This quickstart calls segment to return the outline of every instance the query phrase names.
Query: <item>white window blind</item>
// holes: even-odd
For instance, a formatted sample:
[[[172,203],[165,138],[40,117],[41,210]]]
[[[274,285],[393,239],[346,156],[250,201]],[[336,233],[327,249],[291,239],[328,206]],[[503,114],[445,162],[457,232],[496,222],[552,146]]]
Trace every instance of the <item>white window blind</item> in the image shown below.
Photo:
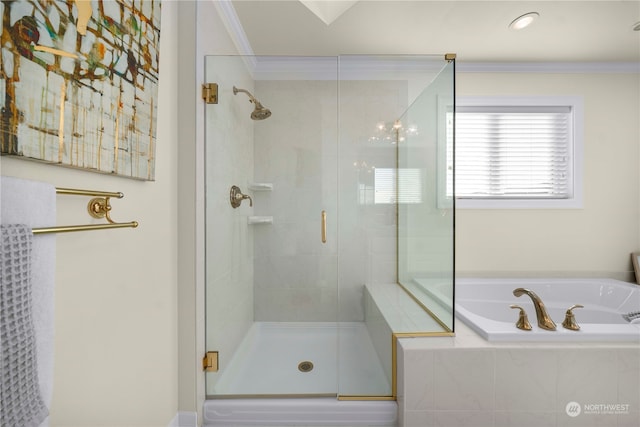
[[[418,203],[422,203],[422,173],[421,169],[411,168],[403,168],[399,169],[391,168],[375,168],[375,181],[374,204],[386,204],[399,203],[403,204]]]
[[[456,111],[456,197],[474,199],[567,199],[573,197],[573,135],[572,106],[459,106]]]

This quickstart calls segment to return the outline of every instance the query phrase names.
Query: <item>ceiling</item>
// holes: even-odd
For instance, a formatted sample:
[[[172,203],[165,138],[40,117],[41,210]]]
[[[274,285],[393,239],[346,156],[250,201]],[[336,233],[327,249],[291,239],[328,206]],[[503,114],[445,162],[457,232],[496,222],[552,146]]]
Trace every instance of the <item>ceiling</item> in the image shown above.
[[[458,61],[481,62],[640,62],[640,31],[634,31],[632,27],[640,21],[640,0],[568,1],[491,1],[371,0],[349,1],[352,5],[336,12],[326,21],[334,20],[328,25],[302,2],[295,0],[274,1],[268,0],[234,0],[230,2],[254,55],[304,55],[315,56],[347,54],[435,54],[456,53]],[[509,23],[520,15],[534,11],[539,13],[539,17],[531,26],[519,31],[508,29]],[[332,3],[340,0],[307,3]]]

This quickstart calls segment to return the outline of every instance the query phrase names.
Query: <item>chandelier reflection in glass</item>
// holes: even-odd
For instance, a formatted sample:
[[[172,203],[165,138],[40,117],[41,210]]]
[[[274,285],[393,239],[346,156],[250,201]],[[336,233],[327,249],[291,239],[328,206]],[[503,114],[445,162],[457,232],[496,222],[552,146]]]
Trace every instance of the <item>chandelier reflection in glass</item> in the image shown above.
[[[405,141],[407,137],[411,136],[418,135],[418,130],[416,125],[411,125],[405,126],[400,120],[396,120],[392,123],[379,122],[375,128],[374,134],[368,138],[368,142],[373,143],[386,143],[394,145]]]

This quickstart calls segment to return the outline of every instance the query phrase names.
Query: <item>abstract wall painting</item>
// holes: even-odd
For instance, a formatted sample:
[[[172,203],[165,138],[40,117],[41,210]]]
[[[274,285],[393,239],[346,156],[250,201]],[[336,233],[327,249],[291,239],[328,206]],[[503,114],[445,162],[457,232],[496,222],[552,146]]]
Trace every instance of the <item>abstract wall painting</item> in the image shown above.
[[[98,172],[145,180],[154,180],[161,6],[160,0],[1,0],[0,8],[0,153]]]

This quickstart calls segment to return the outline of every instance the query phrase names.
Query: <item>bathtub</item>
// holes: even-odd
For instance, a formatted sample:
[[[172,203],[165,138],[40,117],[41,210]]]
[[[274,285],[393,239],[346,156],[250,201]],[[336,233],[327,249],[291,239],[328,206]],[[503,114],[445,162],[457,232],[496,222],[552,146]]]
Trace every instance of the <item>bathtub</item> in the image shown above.
[[[640,286],[611,279],[457,279],[455,285],[455,311],[456,317],[477,333],[489,341],[591,342],[600,341],[640,342],[640,319],[629,322],[621,316],[626,313],[640,311]],[[543,330],[537,326],[536,313],[531,300],[528,296],[514,297],[512,290],[521,286],[533,291],[541,298],[557,327],[555,331]],[[566,330],[562,325],[566,310],[575,303],[585,306],[573,310],[577,323],[581,326],[579,331]],[[517,304],[525,309],[533,329],[528,332],[515,327],[520,310],[510,308],[510,304]]]
[[[204,426],[395,426],[397,422],[397,402],[388,400],[370,401],[337,400],[337,395],[356,395],[367,389],[383,395],[392,393],[390,382],[377,356],[364,322],[254,322],[237,350],[216,382],[212,395],[204,403]],[[298,366],[301,361],[312,361],[313,369],[307,372],[301,372]]]

